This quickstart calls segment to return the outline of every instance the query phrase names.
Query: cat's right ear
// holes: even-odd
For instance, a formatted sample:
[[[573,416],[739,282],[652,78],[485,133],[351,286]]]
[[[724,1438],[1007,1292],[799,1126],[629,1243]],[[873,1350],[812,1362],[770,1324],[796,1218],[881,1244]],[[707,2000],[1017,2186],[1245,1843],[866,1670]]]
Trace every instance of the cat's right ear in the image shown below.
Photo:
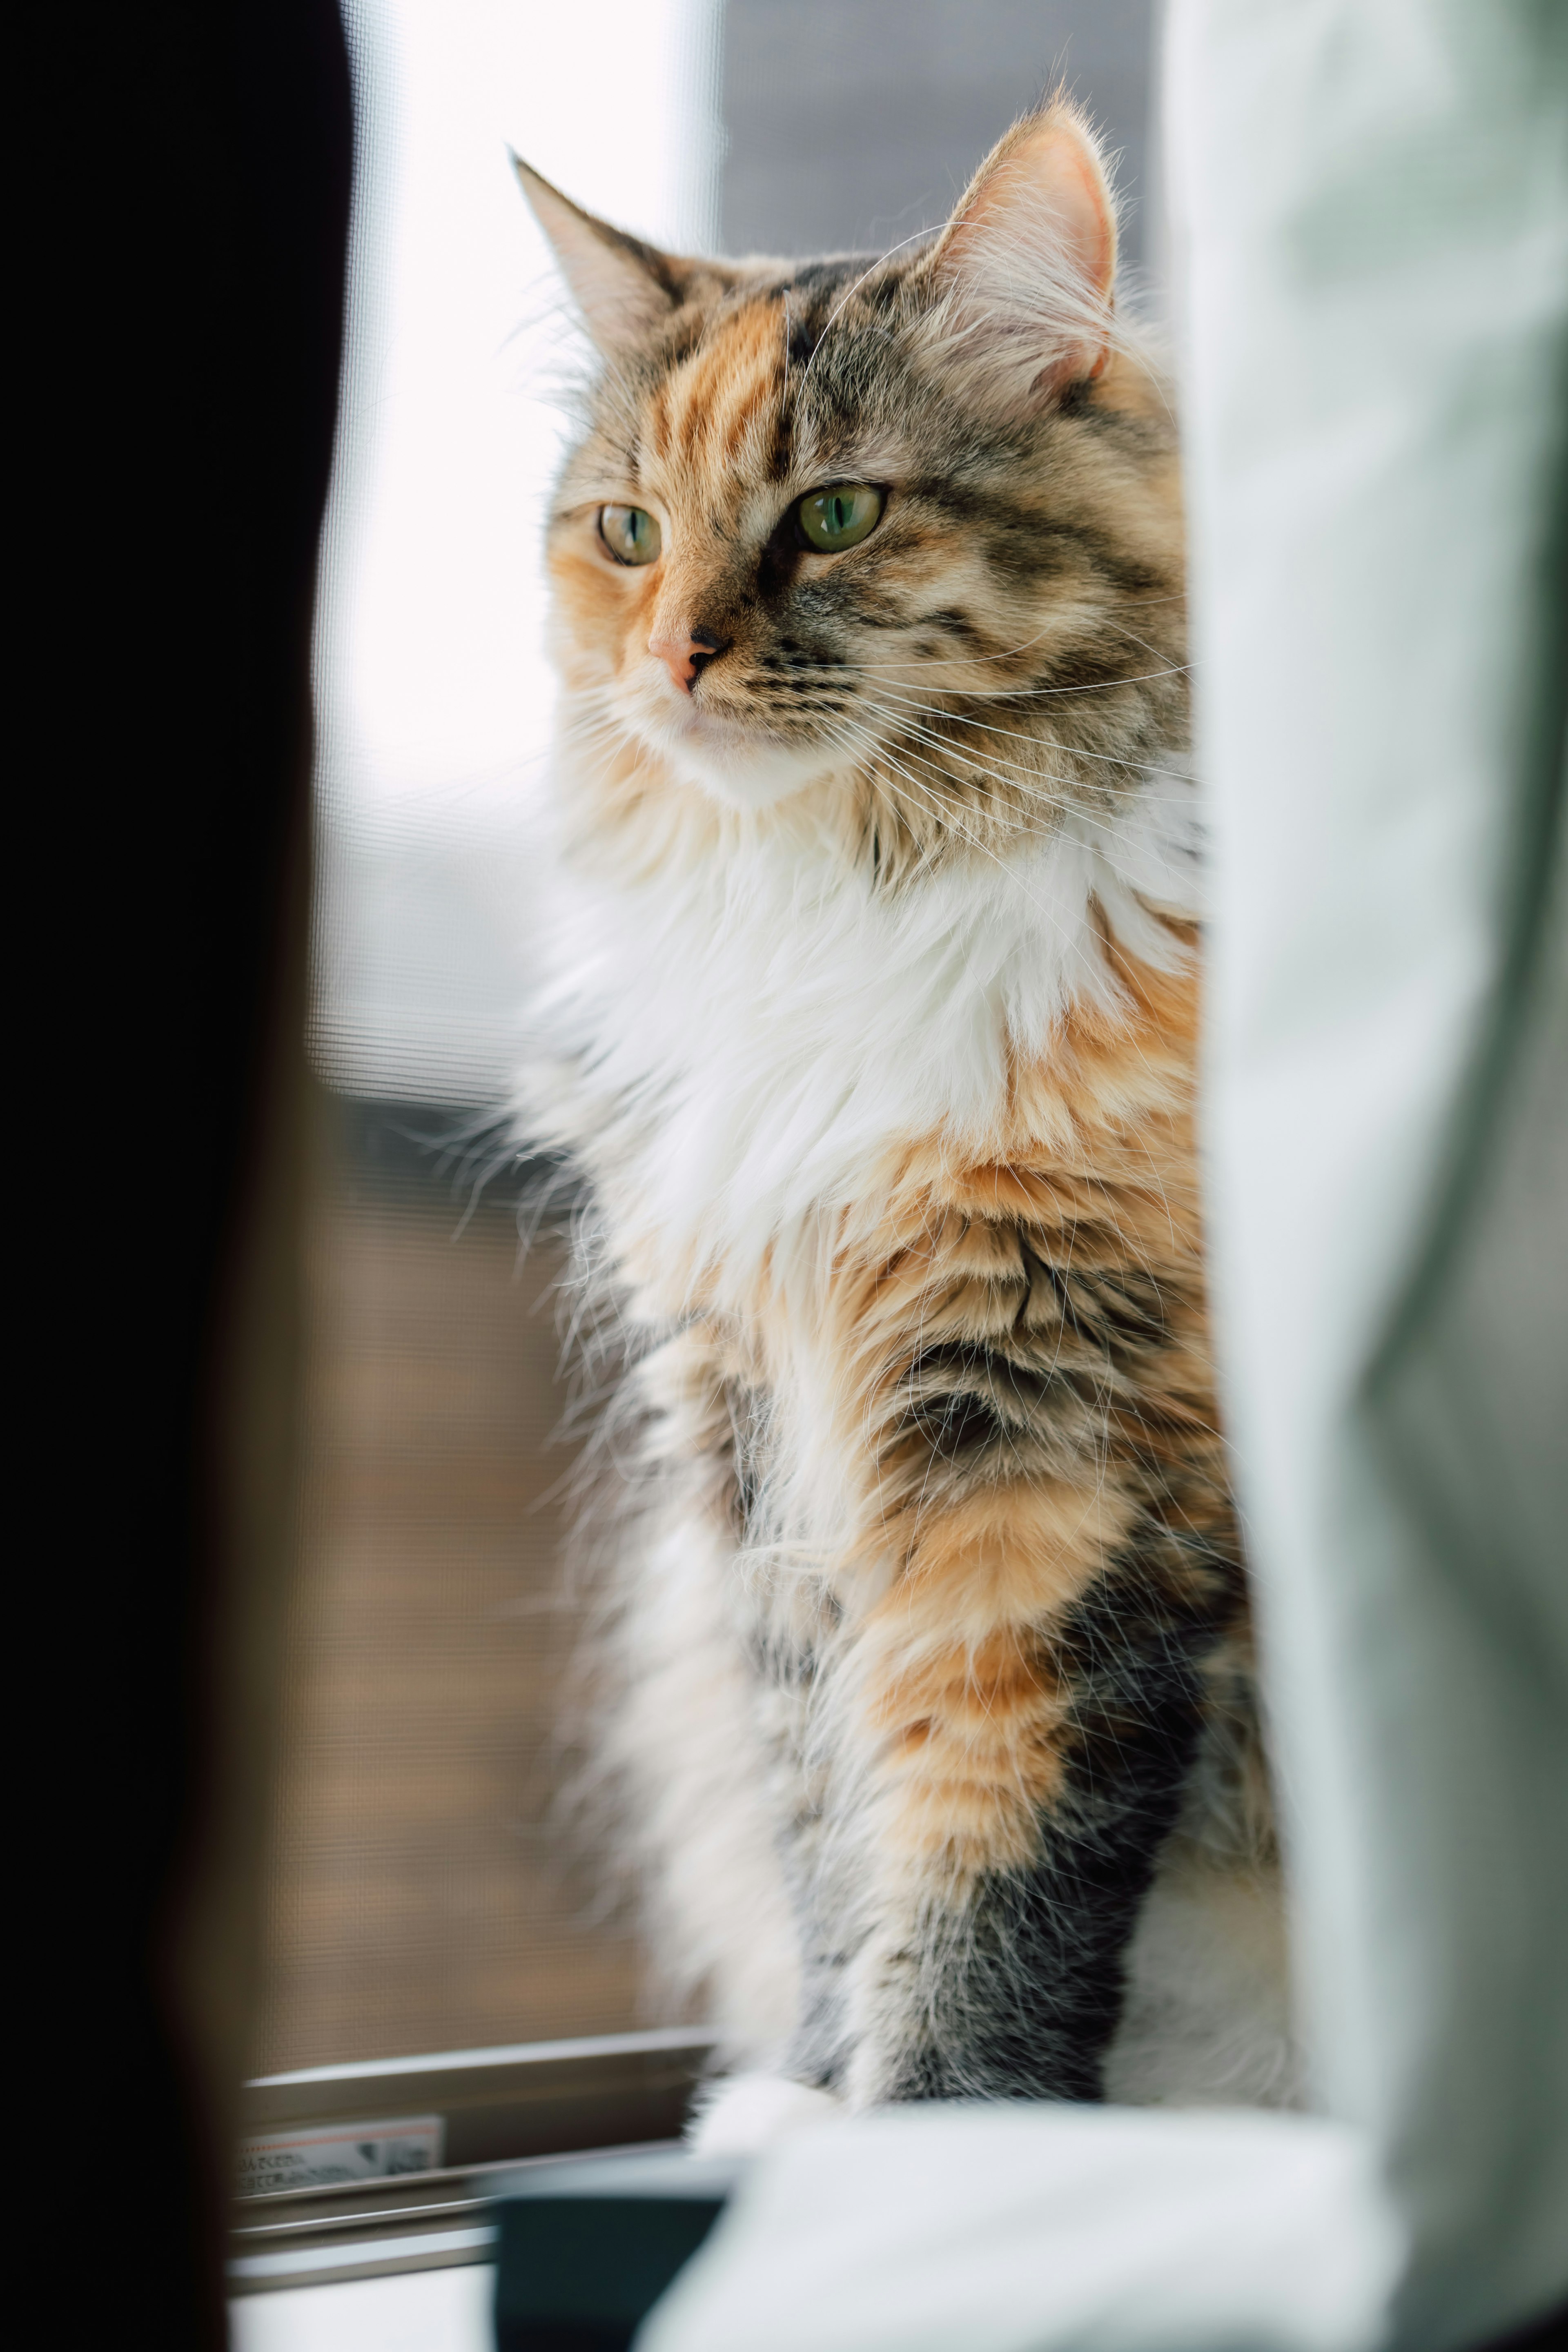
[[[684,299],[686,289],[681,263],[581,209],[514,153],[511,160],[525,196],[552,248],[592,341],[606,357],[642,344],[659,331]]]

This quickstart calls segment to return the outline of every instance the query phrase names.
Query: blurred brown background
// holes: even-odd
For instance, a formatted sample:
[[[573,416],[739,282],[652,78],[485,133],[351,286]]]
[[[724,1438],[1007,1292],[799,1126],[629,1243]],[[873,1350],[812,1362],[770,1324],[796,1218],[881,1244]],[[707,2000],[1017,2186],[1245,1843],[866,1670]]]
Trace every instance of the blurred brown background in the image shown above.
[[[552,1292],[563,1258],[558,1236],[520,1245],[517,1172],[503,1168],[473,1200],[481,1159],[425,1140],[458,1123],[435,1106],[358,1103],[331,1101],[331,1158],[314,1208],[310,1259],[310,1350],[302,1571],[289,1636],[284,1766],[277,1806],[267,1998],[254,2066],[259,2074],[407,2053],[619,2031],[639,2022],[630,1930],[561,1811],[556,1789],[571,1769],[558,1726],[574,1633],[561,1597],[559,1486],[572,1457],[553,1437],[562,1409]]]

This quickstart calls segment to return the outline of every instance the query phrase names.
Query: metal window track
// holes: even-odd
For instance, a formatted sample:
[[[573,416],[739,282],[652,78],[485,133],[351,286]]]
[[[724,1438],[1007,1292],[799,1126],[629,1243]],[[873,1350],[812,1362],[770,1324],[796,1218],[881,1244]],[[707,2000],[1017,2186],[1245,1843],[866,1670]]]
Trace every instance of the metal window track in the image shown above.
[[[447,2161],[439,2169],[384,2179],[241,2197],[235,2204],[228,2270],[230,2291],[238,2294],[493,2260],[494,2237],[488,2209],[508,2180],[542,2163],[671,2145],[678,2141],[694,2086],[709,2069],[717,2037],[710,2032],[683,2028],[582,2040],[422,2055],[264,2077],[245,2086],[240,2127],[247,2134],[310,2129],[335,2123],[369,2125],[416,2112],[443,2117]]]

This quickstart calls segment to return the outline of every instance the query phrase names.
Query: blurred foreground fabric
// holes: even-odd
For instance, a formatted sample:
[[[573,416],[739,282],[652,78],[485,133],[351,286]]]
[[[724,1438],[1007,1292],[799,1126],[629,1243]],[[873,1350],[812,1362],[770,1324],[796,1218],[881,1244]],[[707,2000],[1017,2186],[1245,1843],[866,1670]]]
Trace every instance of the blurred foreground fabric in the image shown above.
[[[17,30],[29,193],[16,388],[23,405],[16,698],[44,751],[13,764],[9,873],[18,957],[9,1032],[30,1128],[50,1143],[45,1220],[13,1247],[8,1298],[16,1491],[30,1507],[10,1546],[8,1655],[25,1736],[8,1887],[22,1983],[13,2003],[27,2157],[15,2243],[62,2309],[40,2334],[115,2334],[178,2352],[226,2343],[221,2263],[240,2084],[248,2056],[281,1624],[292,1565],[300,1232],[313,1119],[302,1048],[309,904],[310,645],[315,569],[337,403],[353,138],[348,74],[334,0],[240,0],[221,8],[156,0],[149,7],[34,11]],[[132,2137],[130,2162],[110,2153],[100,2116]]]
[[[1200,751],[1216,842],[1208,1123],[1216,1286],[1233,1444],[1255,1563],[1297,1904],[1296,1947],[1320,2116],[1290,2118],[1010,2108],[894,2112],[809,2133],[778,2150],[637,2339],[646,2352],[1005,2352],[1005,2347],[1463,2347],[1531,2325],[1568,2299],[1568,925],[1563,853],[1568,521],[1568,10],[1540,0],[1175,0],[1168,26],[1167,118],[1193,520]]]

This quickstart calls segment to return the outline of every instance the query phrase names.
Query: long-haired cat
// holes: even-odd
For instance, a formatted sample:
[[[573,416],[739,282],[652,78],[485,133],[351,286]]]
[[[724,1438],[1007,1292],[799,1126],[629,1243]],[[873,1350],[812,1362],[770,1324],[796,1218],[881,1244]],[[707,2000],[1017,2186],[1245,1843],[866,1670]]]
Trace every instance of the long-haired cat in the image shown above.
[[[816,2105],[958,2096],[1276,2099],[1290,2095],[1278,1888],[1254,1715],[1246,1589],[1215,1411],[1194,1138],[1197,856],[1187,739],[1178,454],[1162,381],[1115,307],[1116,215],[1095,135],[1059,96],[1002,140],[941,232],[880,259],[709,261],[669,257],[585,215],[524,166],[520,172],[600,358],[548,524],[563,719],[552,787],[558,835],[540,1047],[526,1085],[529,1133],[570,1155],[591,1195],[585,1263],[626,1351],[610,1430],[625,1500],[616,1522],[612,1643],[621,1689],[605,1729],[667,1968],[706,1999],[743,2074],[709,2113],[707,2145],[737,2146]]]

